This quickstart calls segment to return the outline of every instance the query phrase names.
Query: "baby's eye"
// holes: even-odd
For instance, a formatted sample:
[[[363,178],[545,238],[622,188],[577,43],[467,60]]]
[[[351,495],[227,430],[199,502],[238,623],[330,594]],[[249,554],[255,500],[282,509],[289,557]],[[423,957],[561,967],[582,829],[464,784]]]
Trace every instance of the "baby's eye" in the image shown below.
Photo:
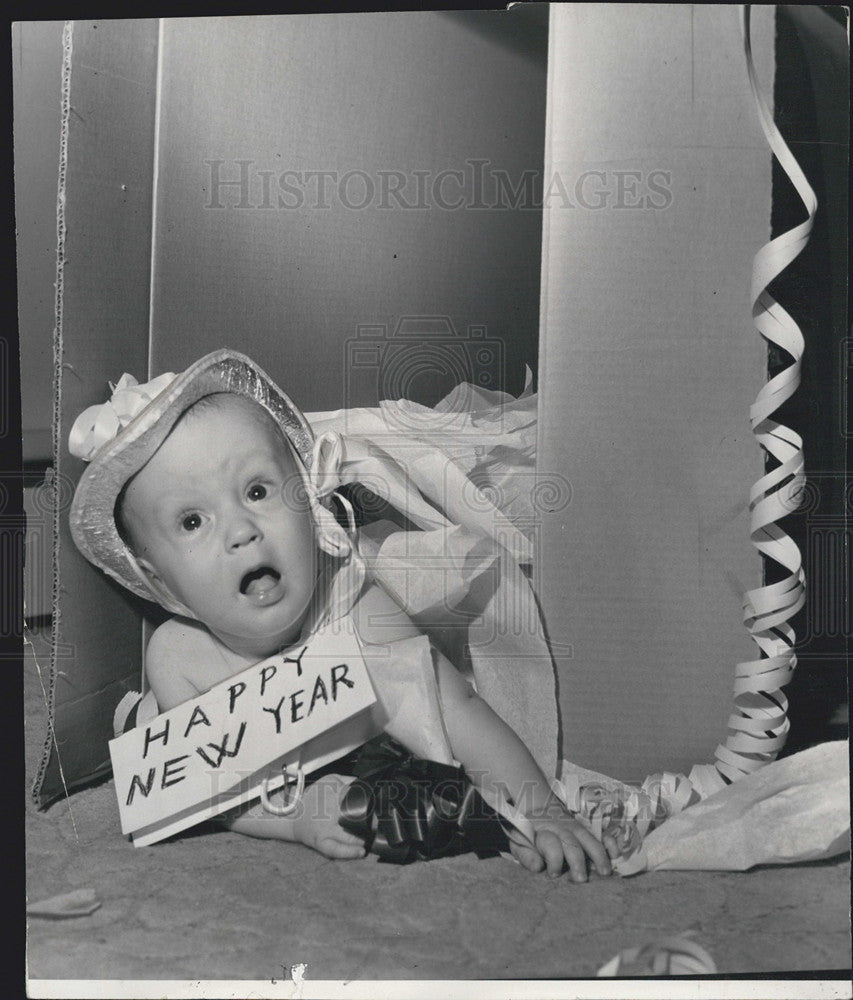
[[[181,526],[184,531],[191,532],[198,530],[201,526],[202,522],[201,515],[194,513],[185,516],[181,522]]]
[[[248,489],[247,496],[250,501],[259,501],[265,499],[267,496],[267,490],[265,486],[260,484],[255,484]]]

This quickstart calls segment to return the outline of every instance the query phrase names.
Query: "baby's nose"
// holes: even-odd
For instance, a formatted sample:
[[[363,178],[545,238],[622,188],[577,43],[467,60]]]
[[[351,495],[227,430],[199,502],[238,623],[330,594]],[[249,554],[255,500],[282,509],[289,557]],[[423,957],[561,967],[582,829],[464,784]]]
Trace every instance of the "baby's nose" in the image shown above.
[[[233,522],[230,528],[228,539],[228,546],[229,550],[237,549],[262,539],[262,534],[260,530],[253,520],[247,517],[241,517]]]

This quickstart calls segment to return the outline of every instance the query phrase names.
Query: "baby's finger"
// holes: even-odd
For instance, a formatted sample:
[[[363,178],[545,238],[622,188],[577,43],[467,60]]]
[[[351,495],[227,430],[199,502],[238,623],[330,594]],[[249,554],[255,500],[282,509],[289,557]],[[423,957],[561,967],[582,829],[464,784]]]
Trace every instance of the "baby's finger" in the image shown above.
[[[347,859],[353,859],[364,857],[366,853],[365,848],[363,844],[351,844],[341,843],[336,840],[329,838],[325,838],[318,843],[318,848],[322,854],[329,858],[342,860]]]
[[[360,846],[364,846],[364,839],[340,827],[335,830],[333,837],[334,840],[340,843],[349,844],[355,844]]]
[[[605,834],[603,837],[603,842],[610,858],[615,860],[621,853],[616,840],[612,834]]]
[[[545,862],[538,852],[533,848],[525,844],[521,844],[510,839],[509,847],[511,855],[525,868],[529,871],[536,873],[540,872],[544,867]]]
[[[582,827],[575,831],[576,838],[595,866],[597,873],[606,876],[612,874],[612,866],[605,846],[589,831]]]
[[[536,837],[536,847],[545,859],[548,876],[555,877],[563,871],[564,859],[568,859],[568,853],[560,839],[553,831],[545,830],[538,833]],[[585,876],[585,859],[584,861],[584,878]]]
[[[588,881],[588,873],[587,856],[584,849],[578,841],[574,839],[563,839],[561,845],[564,855],[569,868],[572,880],[579,883]]]

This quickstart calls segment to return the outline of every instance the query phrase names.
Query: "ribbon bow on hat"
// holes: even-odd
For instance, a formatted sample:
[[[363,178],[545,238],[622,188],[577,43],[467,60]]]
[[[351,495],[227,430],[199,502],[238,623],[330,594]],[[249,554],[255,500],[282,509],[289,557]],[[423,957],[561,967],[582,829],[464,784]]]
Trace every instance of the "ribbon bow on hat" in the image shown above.
[[[432,503],[428,502],[403,466],[378,445],[367,440],[343,435],[336,431],[326,431],[316,439],[308,478],[310,492],[318,498],[334,495],[341,485],[359,483],[404,514],[413,523],[422,529],[427,530],[451,526],[451,522]]]
[[[313,448],[311,467],[304,476],[307,493],[317,528],[317,543],[328,554],[344,558],[352,551],[351,535],[356,528],[354,511],[349,501],[336,490],[343,484],[341,467],[342,446],[339,435],[329,432],[316,440]],[[349,527],[349,534],[340,525],[332,512],[321,501],[327,498],[335,497],[344,509]]]
[[[165,373],[142,385],[131,375],[125,372],[115,385],[109,382],[112,393],[111,398],[104,403],[90,406],[77,417],[69,435],[69,449],[71,454],[86,461],[90,461],[101,447],[112,440],[176,378],[175,373]]]

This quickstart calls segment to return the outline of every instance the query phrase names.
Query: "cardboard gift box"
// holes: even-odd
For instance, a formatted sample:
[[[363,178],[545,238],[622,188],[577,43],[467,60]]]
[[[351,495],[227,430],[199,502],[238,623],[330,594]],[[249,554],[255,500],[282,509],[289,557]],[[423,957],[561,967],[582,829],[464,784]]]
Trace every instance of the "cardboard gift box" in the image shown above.
[[[59,210],[61,321],[56,337],[57,420],[54,465],[59,481],[76,482],[82,466],[66,452],[69,425],[125,370],[142,378],[182,369],[205,352],[228,345],[253,356],[306,411],[369,405],[410,392],[431,403],[448,389],[446,371],[419,385],[414,374],[441,337],[453,337],[462,381],[477,373],[496,380],[490,387],[520,391],[525,361],[538,362],[539,442],[536,473],[564,485],[537,506],[535,583],[555,660],[564,756],[627,780],[712,759],[731,707],[734,666],[753,652],[741,622],[741,594],[760,582],[760,562],[749,542],[747,493],[762,471],[761,453],[748,431],[747,410],[765,375],[765,347],[750,326],[749,276],[753,255],[770,231],[771,160],[747,89],[736,9],[669,5],[655,17],[630,5],[561,5],[546,32],[539,12],[468,12],[455,31],[450,15],[438,13],[85,22],[53,29],[63,73],[62,182]],[[108,772],[113,710],[126,691],[139,688],[145,639],[160,612],[129,597],[82,560],[70,540],[64,499],[55,510],[54,650],[49,694],[53,728],[33,794],[41,805]],[[380,177],[456,169],[461,208],[406,209],[380,193]],[[411,316],[425,318],[411,342],[411,372],[383,382],[381,362]],[[524,199],[524,171],[532,171],[539,205],[479,204],[468,184],[487,176],[493,190]],[[757,63],[767,86],[773,77],[772,9],[754,11]],[[332,176],[329,208],[319,206],[316,182],[324,170]],[[442,106],[440,134],[418,126]],[[380,361],[359,362],[366,337]],[[492,360],[480,370],[476,350],[485,342]]]

